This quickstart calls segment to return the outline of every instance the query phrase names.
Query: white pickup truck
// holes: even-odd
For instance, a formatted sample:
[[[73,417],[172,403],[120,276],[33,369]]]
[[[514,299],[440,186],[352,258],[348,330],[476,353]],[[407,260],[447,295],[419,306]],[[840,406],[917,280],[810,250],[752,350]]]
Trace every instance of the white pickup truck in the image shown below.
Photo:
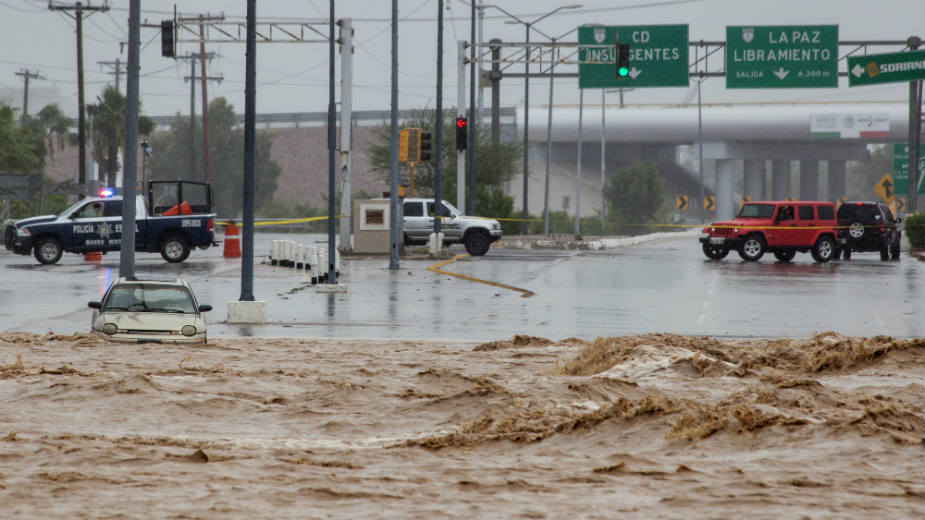
[[[477,256],[484,255],[489,249],[491,243],[501,239],[502,235],[501,225],[497,220],[464,215],[452,205],[444,200],[442,204],[443,216],[441,230],[444,234],[444,245],[462,243],[470,255]],[[426,244],[434,228],[435,208],[435,200],[423,198],[404,198],[403,207],[404,242],[408,245],[417,245]]]

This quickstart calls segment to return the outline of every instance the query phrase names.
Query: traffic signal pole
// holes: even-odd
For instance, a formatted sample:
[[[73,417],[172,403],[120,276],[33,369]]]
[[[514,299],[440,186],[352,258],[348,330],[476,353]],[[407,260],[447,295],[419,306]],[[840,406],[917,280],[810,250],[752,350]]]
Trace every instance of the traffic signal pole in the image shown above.
[[[458,41],[458,67],[457,90],[457,118],[465,118],[465,41]],[[457,145],[457,184],[456,207],[462,211],[465,211],[465,149],[460,149]]]
[[[352,189],[351,185],[352,159],[351,152],[352,142],[352,59],[354,50],[352,21],[348,17],[337,22],[340,27],[341,77],[341,114],[340,159],[341,195],[339,246],[341,252],[352,252],[352,245],[350,241],[352,230]]]

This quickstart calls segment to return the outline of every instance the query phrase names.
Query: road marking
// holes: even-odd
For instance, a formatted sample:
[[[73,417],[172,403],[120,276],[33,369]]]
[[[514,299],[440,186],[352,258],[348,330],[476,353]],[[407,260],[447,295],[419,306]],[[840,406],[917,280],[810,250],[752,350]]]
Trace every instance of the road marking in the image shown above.
[[[529,297],[535,294],[531,291],[500,283],[480,279],[440,269],[442,267],[470,255],[464,254],[460,254],[448,260],[439,263],[433,266],[426,268],[431,271],[471,281],[488,285],[502,288],[522,293],[522,297]]]
[[[717,271],[714,271],[713,275],[705,293],[705,296],[700,308],[696,321],[697,325],[702,325],[706,318],[706,314],[711,304],[711,299],[715,292],[715,287],[719,276]]]

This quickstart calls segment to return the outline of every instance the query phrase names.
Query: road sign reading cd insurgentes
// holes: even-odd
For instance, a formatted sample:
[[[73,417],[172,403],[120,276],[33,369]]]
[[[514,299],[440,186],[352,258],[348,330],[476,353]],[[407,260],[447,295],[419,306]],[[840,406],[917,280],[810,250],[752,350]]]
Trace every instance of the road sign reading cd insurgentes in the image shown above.
[[[688,25],[653,25],[649,26],[579,26],[579,88],[613,88],[689,86],[688,65]],[[629,70],[625,78],[617,75],[616,56],[617,43],[629,45]]]
[[[925,50],[869,55],[848,58],[849,87],[887,83],[912,81],[925,79]]]
[[[815,26],[726,26],[726,88],[810,88],[827,87],[838,88],[837,64],[838,60],[838,25],[819,25]]]

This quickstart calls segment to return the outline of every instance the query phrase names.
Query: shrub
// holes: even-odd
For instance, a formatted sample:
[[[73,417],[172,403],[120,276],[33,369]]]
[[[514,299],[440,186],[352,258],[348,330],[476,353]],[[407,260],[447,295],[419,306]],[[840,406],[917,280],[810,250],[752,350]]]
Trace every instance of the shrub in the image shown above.
[[[909,216],[904,219],[904,226],[906,235],[913,249],[925,249],[925,212],[921,212],[916,214]]]

